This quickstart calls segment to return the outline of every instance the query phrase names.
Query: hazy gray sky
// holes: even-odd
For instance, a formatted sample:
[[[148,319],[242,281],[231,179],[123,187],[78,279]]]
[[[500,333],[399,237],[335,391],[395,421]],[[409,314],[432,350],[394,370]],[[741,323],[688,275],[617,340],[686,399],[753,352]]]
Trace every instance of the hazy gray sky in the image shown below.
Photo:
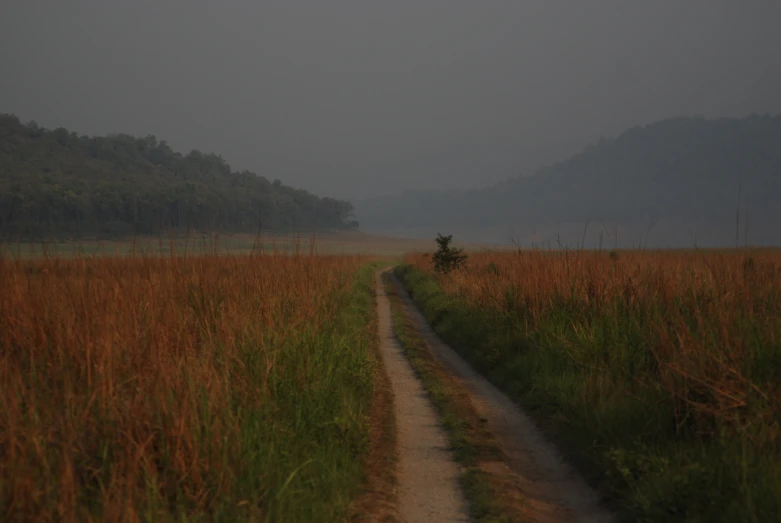
[[[414,188],[454,188],[486,185],[572,153],[594,139],[637,124],[677,115],[734,116],[781,111],[781,0],[505,0],[247,0],[243,1],[211,0],[4,0],[0,6],[0,109],[49,128],[63,126],[88,135],[115,132],[157,136],[184,153],[193,148],[222,154],[235,168],[245,168],[321,194],[349,198],[392,193]]]

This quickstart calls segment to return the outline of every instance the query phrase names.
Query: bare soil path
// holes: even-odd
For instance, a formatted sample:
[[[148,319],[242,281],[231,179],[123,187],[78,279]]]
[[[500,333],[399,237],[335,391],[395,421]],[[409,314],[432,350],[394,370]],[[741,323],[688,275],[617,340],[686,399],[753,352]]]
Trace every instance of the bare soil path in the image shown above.
[[[486,424],[507,459],[496,466],[506,469],[509,465],[511,475],[516,475],[527,503],[526,512],[531,522],[612,522],[616,519],[599,504],[598,496],[573,469],[564,462],[554,447],[543,436],[536,426],[513,401],[479,374],[436,335],[420,313],[401,284],[394,278],[398,293],[421,335],[432,349],[436,356],[462,384],[467,391],[477,413],[486,420]],[[432,425],[429,416],[435,416],[430,407],[413,412],[403,397],[405,392],[397,391],[397,421],[399,430],[408,430],[406,438],[413,437],[409,445],[419,446],[418,428],[409,427],[407,419],[423,425]],[[398,383],[401,388],[414,387],[413,396],[420,397],[423,393],[397,345],[388,345],[393,347],[389,356],[397,369],[406,366],[405,375],[413,384]],[[387,300],[378,282],[378,294],[382,291],[380,326],[383,343],[392,344]],[[424,459],[428,450],[402,447],[400,451],[401,462]],[[433,486],[433,478],[414,483],[419,495],[425,497]],[[420,472],[413,472],[407,467],[407,473],[420,478],[419,474],[430,473],[427,465],[421,463]],[[460,521],[449,517],[441,518],[431,516],[428,521]],[[451,465],[446,466],[452,475],[452,482],[456,482],[456,472]],[[399,477],[402,486],[408,481],[417,481],[413,478]],[[403,455],[409,451],[418,452],[415,457]],[[417,517],[413,521],[425,521]]]
[[[382,358],[393,389],[396,419],[398,454],[397,474],[399,513],[402,521],[411,523],[464,522],[470,521],[468,507],[459,485],[459,468],[448,449],[448,440],[440,425],[436,412],[431,404],[423,387],[406,358],[393,332],[390,304],[381,277],[381,273],[377,273],[375,278],[378,312],[378,326]]]

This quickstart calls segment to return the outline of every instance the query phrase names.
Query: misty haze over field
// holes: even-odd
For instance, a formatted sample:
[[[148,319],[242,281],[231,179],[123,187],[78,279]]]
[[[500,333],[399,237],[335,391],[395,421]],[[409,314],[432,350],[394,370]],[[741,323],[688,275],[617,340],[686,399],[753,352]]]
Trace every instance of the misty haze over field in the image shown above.
[[[731,117],[781,113],[781,3],[776,0],[659,2],[618,0],[566,1],[399,0],[391,2],[357,1],[138,1],[119,4],[94,0],[38,1],[5,0],[0,8],[0,110],[49,128],[64,127],[82,134],[128,133],[139,136],[154,135],[178,151],[198,150],[218,153],[235,169],[244,169],[323,196],[354,199],[363,228],[388,231],[394,228],[365,214],[374,204],[367,199],[412,191],[484,188],[565,160],[603,137],[615,137],[630,128],[680,116]],[[428,234],[440,224],[412,223],[404,231]],[[771,180],[775,164],[769,159],[766,166]],[[497,239],[512,231],[499,227]]]

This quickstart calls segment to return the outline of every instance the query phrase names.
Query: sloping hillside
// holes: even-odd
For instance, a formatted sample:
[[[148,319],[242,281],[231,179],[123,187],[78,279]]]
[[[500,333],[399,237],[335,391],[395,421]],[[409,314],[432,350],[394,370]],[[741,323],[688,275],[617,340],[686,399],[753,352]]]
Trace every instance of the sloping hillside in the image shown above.
[[[694,245],[735,245],[737,228],[738,243],[781,244],[781,116],[753,116],[741,119],[676,118],[628,130],[616,138],[602,140],[569,159],[543,169],[529,177],[518,177],[482,190],[444,193],[411,193],[355,203],[363,228],[371,231],[429,235],[435,230],[460,233],[465,237],[508,241],[511,236],[523,241],[577,243],[585,241],[587,246],[598,244],[600,234],[605,245],[613,245],[616,230],[624,245],[689,246]]]
[[[193,151],[185,155],[173,151],[166,143],[151,136],[141,138],[125,135],[102,137],[81,136],[63,129],[45,130],[32,123],[25,126],[13,115],[0,115],[0,232],[8,236],[43,236],[51,234],[97,234],[156,233],[167,229],[202,228],[254,232],[260,227],[272,230],[311,228],[347,229],[356,227],[349,202],[315,196],[303,190],[292,188],[247,171],[234,172],[220,156]]]

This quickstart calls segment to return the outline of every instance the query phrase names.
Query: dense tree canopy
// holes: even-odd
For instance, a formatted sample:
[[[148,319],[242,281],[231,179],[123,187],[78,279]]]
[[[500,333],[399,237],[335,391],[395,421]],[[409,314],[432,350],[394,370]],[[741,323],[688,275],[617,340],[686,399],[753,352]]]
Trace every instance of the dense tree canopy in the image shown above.
[[[65,129],[46,130],[31,122],[24,126],[14,115],[0,115],[0,233],[16,236],[39,237],[48,235],[99,234],[151,234],[170,229],[204,229],[254,233],[260,228],[267,230],[340,229],[358,227],[353,218],[351,203],[330,198],[320,198],[304,190],[285,186],[278,179],[272,182],[249,171],[234,172],[221,156],[195,151],[183,156],[153,136],[139,138],[123,134],[103,137],[80,136]]]

